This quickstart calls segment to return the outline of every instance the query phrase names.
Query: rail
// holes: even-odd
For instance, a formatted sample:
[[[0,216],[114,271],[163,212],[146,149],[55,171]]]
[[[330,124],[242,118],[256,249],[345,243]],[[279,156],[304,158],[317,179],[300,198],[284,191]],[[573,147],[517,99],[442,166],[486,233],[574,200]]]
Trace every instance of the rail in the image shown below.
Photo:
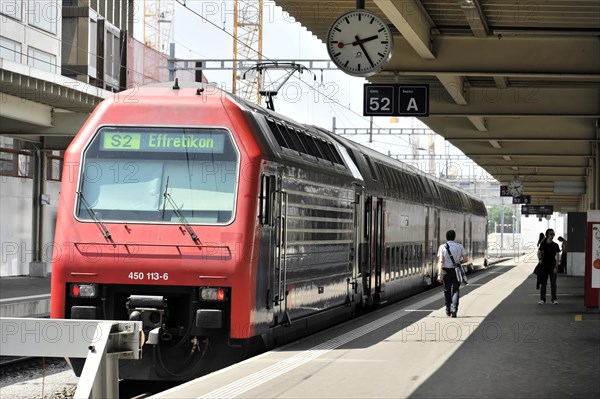
[[[61,319],[13,318],[0,318],[0,329],[1,333],[0,356],[23,356],[85,358],[85,364],[74,397],[79,399],[88,398],[119,398],[118,382],[118,359],[140,359],[143,342],[142,321],[121,321]]]

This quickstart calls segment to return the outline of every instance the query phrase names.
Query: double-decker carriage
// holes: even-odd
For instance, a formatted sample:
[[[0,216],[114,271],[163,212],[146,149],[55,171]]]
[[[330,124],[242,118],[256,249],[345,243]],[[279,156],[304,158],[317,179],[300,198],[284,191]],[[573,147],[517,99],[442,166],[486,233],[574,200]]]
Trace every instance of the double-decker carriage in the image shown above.
[[[446,227],[453,226],[474,261],[472,267],[484,267],[485,229],[485,206],[478,200],[405,165],[314,126],[300,124],[211,87],[195,84],[188,86],[157,85],[126,92],[100,103],[66,151],[55,239],[59,250],[52,265],[52,318],[140,320],[152,343],[144,346],[142,360],[121,363],[120,374],[122,378],[188,380],[215,368],[223,359],[289,341],[352,317],[358,309],[396,300],[427,288],[435,279],[432,256]]]

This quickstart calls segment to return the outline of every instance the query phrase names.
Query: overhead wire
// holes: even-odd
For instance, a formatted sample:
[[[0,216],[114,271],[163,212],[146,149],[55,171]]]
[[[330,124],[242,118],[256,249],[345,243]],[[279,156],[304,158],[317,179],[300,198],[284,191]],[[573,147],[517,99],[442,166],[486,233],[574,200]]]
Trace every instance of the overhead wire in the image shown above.
[[[341,105],[335,98],[310,85],[299,77],[292,75],[295,79],[300,81],[308,87],[307,93],[313,91],[322,96],[326,99],[330,100],[329,105],[330,109],[335,109],[334,106],[336,106],[340,109],[349,111],[363,120],[368,121],[368,120],[348,106]],[[14,49],[0,45],[1,48],[49,65],[55,68],[74,73],[79,75],[80,71],[59,65],[56,61],[55,63],[32,56],[21,51],[17,51]],[[229,36],[235,38],[232,34],[225,29],[220,27],[194,10],[188,7],[184,1],[177,0],[177,3],[181,5],[190,12],[212,25]],[[59,42],[70,46],[74,46],[74,44],[58,37],[42,29],[38,29],[43,34],[50,38]],[[178,44],[190,51],[210,61],[211,59],[185,45],[179,41],[172,39],[174,43]],[[142,72],[127,68],[131,71],[155,82],[159,82],[159,80]],[[75,44],[75,48],[85,51],[89,55],[93,55],[104,61],[105,58]],[[12,19],[10,20],[23,26],[30,26],[22,21]],[[158,28],[152,25],[146,25],[159,33]],[[238,39],[235,39],[241,44],[250,48],[247,44]],[[267,60],[272,61],[272,60],[261,52],[262,57]],[[399,136],[396,137],[410,145],[407,140]],[[346,118],[346,123],[351,124],[350,120]],[[283,78],[280,78],[271,84],[273,84]],[[374,123],[376,127],[381,128],[380,126]]]
[[[251,47],[242,41],[238,39],[236,39],[234,35],[223,28],[214,23],[193,9],[188,7],[185,0],[176,0],[178,4],[182,6],[189,11],[206,22],[223,32],[232,38],[237,40],[238,43],[244,46],[249,48],[254,51]],[[349,111],[363,120],[370,121],[349,107],[342,105],[335,99],[317,89],[312,87],[307,83],[299,77],[293,75],[295,79],[299,80],[301,82],[306,85],[311,89],[316,91],[320,95],[329,100],[334,104]],[[273,60],[265,55],[264,53],[260,53],[263,59],[273,62]],[[401,137],[397,137],[400,139],[407,142],[410,146],[410,143],[405,139]],[[382,128],[382,127],[374,123],[378,128]]]

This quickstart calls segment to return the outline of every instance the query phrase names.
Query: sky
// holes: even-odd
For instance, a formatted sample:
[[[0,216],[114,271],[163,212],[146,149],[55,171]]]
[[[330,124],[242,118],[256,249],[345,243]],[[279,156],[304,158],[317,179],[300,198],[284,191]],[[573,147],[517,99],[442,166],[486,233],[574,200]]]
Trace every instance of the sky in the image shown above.
[[[337,128],[369,128],[370,118],[362,116],[363,98],[363,84],[368,83],[365,79],[350,76],[340,71],[327,71],[313,70],[312,73],[294,74],[275,99],[275,110],[297,121],[316,125],[331,130],[335,116]],[[175,54],[178,59],[233,60],[233,20],[234,0],[212,1],[190,0],[185,1],[187,8],[181,5],[184,0],[175,1],[172,29],[172,40],[175,44]],[[329,58],[325,45],[273,2],[265,0],[263,10],[263,60],[301,59],[325,60]],[[385,135],[374,136],[372,144],[367,135],[349,137],[382,153],[409,155],[413,153],[408,142],[416,142],[417,154],[427,155],[428,140],[426,136],[401,137]],[[374,117],[373,128],[427,128],[416,118],[398,118],[397,123],[392,123],[388,117]],[[232,71],[206,70],[205,75],[208,80],[229,91],[232,87]],[[445,154],[462,155],[460,151],[436,134],[434,151],[439,155]],[[143,3],[139,0],[135,2],[137,8],[134,34],[137,39],[143,41]],[[460,174],[470,173],[485,177],[486,172],[469,161],[468,165],[456,164]],[[269,77],[274,80],[279,76],[276,72],[270,72]],[[437,165],[437,171],[444,167]]]

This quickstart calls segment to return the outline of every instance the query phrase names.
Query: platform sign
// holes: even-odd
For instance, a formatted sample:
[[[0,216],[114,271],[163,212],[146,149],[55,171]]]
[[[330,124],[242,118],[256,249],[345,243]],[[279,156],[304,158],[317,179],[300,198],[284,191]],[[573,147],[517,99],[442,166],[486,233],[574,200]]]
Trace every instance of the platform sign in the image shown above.
[[[429,85],[425,84],[415,85],[393,84],[364,84],[363,107],[363,116],[429,116]]]
[[[529,195],[523,195],[514,197],[512,203],[515,204],[530,204],[531,202],[531,196]]]
[[[398,116],[425,116],[429,115],[429,102],[428,95],[429,89],[428,85],[414,85],[410,86],[406,85],[399,85],[397,89],[398,101]]]
[[[396,108],[396,98],[394,85],[373,85],[365,84],[364,89],[364,106],[363,108],[364,116],[394,116],[394,111]]]
[[[521,214],[524,215],[552,215],[553,213],[553,206],[551,205],[522,205],[521,210]]]
[[[508,188],[508,186],[507,185],[503,185],[501,186],[500,187],[500,196],[503,197],[512,197],[512,194]]]

